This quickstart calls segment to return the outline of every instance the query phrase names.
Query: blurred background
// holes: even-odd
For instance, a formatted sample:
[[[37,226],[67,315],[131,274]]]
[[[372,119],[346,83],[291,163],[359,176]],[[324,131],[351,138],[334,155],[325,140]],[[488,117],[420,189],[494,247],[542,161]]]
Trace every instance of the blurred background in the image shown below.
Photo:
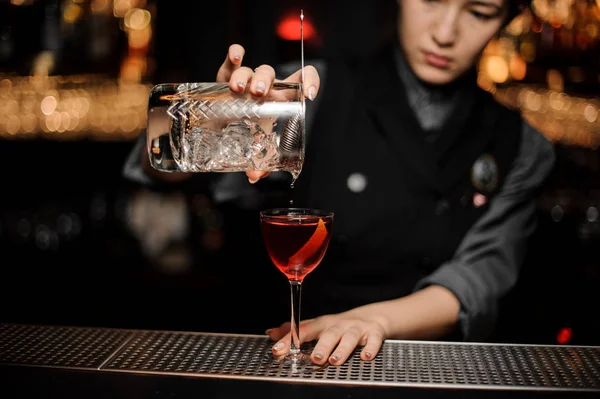
[[[300,54],[298,17],[300,8],[305,12],[306,55],[309,60],[330,52],[368,53],[393,32],[395,1],[237,0],[206,1],[94,0],[0,0],[0,165],[0,321],[177,330],[259,333],[288,319],[288,281],[270,264],[260,240],[257,216],[235,206],[214,204],[206,192],[151,191],[122,179],[122,165],[145,126],[149,90],[157,83],[213,80],[230,44],[239,43],[247,48],[245,63],[250,66],[297,61]],[[600,142],[600,0],[534,0],[532,10],[513,20],[498,40],[489,44],[479,66],[479,84],[507,106],[520,109],[527,119],[558,146],[558,166],[539,202],[540,225],[532,243],[519,284],[504,302],[499,326],[493,339],[499,342],[600,345],[600,160],[597,149]]]

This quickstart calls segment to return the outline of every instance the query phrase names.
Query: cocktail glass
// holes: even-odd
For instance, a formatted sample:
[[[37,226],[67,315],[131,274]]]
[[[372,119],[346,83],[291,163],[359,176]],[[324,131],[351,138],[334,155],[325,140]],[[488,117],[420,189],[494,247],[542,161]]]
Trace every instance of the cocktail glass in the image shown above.
[[[300,346],[300,329],[301,291],[304,278],[319,265],[325,254],[330,240],[332,225],[334,214],[323,210],[304,208],[277,208],[260,211],[261,229],[266,248],[270,258],[277,268],[288,278],[291,291],[291,339],[289,353],[280,361],[291,366],[293,371],[301,371],[308,366],[313,366],[309,354],[302,352]]]

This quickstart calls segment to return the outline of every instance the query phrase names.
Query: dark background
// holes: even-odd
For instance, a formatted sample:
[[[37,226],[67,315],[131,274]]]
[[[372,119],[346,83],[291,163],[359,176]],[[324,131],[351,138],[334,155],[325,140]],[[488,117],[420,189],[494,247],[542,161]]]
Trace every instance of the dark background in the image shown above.
[[[201,188],[183,195],[172,192],[152,192],[123,179],[120,170],[136,138],[97,140],[84,136],[71,140],[57,140],[40,135],[24,139],[3,134],[0,143],[0,321],[176,330],[259,333],[288,319],[288,283],[267,258],[259,234],[257,215],[234,205],[215,205]],[[599,161],[597,149],[557,142],[558,165],[539,203],[539,227],[532,241],[519,284],[503,303],[500,322],[493,340],[503,342],[554,344],[561,329],[571,328],[571,344],[600,345],[600,273]],[[217,2],[193,2],[171,1],[143,2],[153,14],[153,39],[146,53],[150,61],[145,83],[212,81],[230,43],[240,43],[247,48],[246,64],[253,67],[263,63],[274,64],[299,59],[299,42],[282,40],[274,33],[281,18],[302,8],[317,30],[318,39],[306,43],[307,59],[337,52],[369,53],[390,34],[395,15],[395,1],[243,1],[225,0]],[[89,57],[90,30],[84,19],[68,34],[61,30],[52,41],[52,15],[59,20],[64,2],[38,1],[18,6],[0,0],[0,80],[30,75],[36,54],[49,48],[57,54],[53,74],[104,74],[117,80],[120,63],[127,51],[127,40],[116,19],[108,21],[103,27],[110,50],[101,57]],[[132,228],[132,211],[145,199],[156,206],[144,217],[158,220],[163,205],[181,206],[189,226],[184,236],[168,240],[161,252],[148,252],[144,242],[150,228]],[[597,48],[577,52],[570,62],[586,64],[597,61]],[[597,97],[597,81],[569,86],[574,93],[583,86]],[[532,70],[556,67],[553,57],[546,57]],[[523,81],[533,85],[537,75]]]

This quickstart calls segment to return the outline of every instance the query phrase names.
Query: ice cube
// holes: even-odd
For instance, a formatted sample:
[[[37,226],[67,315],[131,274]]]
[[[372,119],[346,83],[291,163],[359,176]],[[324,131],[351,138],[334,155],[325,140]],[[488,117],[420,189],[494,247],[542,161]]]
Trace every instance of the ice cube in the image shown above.
[[[216,169],[229,168],[246,168],[250,163],[252,152],[251,148],[252,144],[252,136],[249,124],[244,121],[239,121],[228,124],[220,133],[218,142],[213,148],[211,156],[211,167]]]
[[[212,148],[218,143],[219,137],[219,132],[204,128],[193,128],[194,135],[189,137],[193,140],[193,156],[190,161],[192,165],[193,171],[203,171],[210,160],[211,152]]]
[[[254,123],[251,126],[253,140],[251,162],[252,160],[253,169],[268,169],[277,162],[278,154],[278,148],[276,140],[276,133],[272,130],[269,132],[265,132],[258,124]]]

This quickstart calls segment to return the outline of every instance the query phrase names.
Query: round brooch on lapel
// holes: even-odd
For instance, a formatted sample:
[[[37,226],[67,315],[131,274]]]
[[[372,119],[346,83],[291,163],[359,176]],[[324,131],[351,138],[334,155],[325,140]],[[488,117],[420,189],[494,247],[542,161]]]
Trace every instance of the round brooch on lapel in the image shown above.
[[[498,181],[498,167],[494,157],[490,154],[485,153],[481,155],[473,164],[471,172],[471,179],[473,184],[477,191],[483,194],[489,194],[497,187]]]

